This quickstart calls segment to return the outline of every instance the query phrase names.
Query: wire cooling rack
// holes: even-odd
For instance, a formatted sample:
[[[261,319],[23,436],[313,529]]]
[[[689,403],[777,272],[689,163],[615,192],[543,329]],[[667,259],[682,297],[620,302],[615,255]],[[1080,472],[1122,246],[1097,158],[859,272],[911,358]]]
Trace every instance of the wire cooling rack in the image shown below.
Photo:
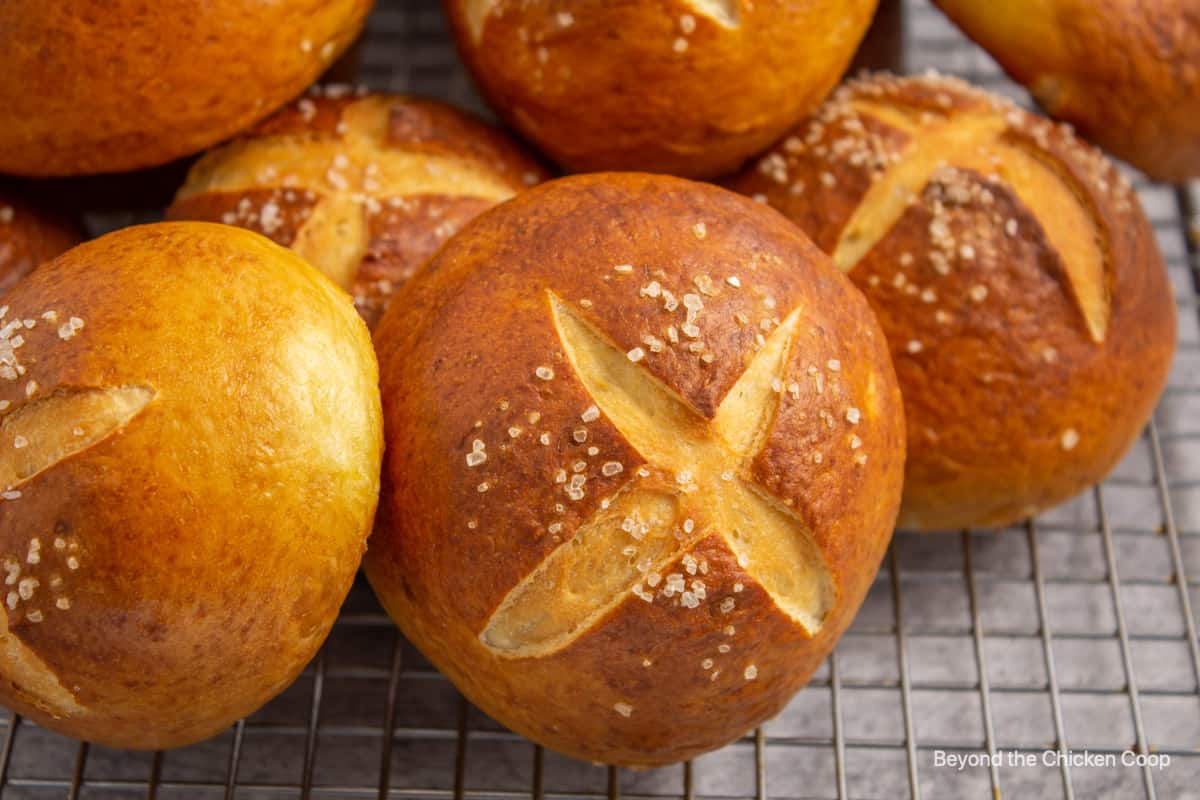
[[[727,748],[678,767],[636,772],[587,765],[550,753],[507,731],[473,708],[401,638],[361,581],[355,586],[326,647],[298,681],[270,705],[211,741],[167,753],[129,753],[80,744],[8,715],[0,729],[0,796],[16,798],[521,798],[571,800],[594,798],[879,798],[1200,798],[1200,659],[1196,611],[1200,605],[1200,566],[1200,190],[1136,183],[1169,267],[1180,311],[1180,346],[1166,395],[1141,440],[1105,484],[1033,520],[1003,531],[930,536],[899,533],[859,616],[825,666],[779,717]],[[382,0],[368,27],[361,78],[370,87],[433,95],[482,111],[448,41],[437,0]],[[906,56],[910,72],[935,67],[1028,102],[987,57],[922,0],[905,3]],[[1040,763],[1044,750],[1104,756],[1130,751],[1170,755],[1166,769]],[[1033,754],[1039,767],[982,766],[959,770],[938,766],[938,754]],[[104,229],[147,217],[111,214],[91,222]]]

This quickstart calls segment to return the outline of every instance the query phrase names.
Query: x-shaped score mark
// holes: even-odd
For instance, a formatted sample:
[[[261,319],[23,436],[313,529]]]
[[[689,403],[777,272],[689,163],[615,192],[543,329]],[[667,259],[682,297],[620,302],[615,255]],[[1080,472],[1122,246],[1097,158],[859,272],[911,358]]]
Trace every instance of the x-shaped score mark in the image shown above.
[[[55,466],[116,434],[138,416],[154,398],[156,391],[146,386],[133,385],[103,389],[65,389],[29,402],[0,418],[0,514],[20,513],[19,506],[8,507],[21,498],[18,488]],[[1,594],[7,595],[7,608],[0,612],[0,661],[6,665],[2,678],[11,682],[28,701],[57,716],[68,716],[82,710],[73,693],[58,682],[54,674],[17,635],[11,635],[12,624],[26,614],[25,606],[18,607],[14,574]],[[38,560],[20,553],[0,554],[5,561],[19,561],[28,575],[36,573]]]
[[[852,103],[859,113],[876,118],[911,137],[900,159],[875,180],[841,233],[832,256],[842,271],[850,272],[902,217],[910,201],[944,165],[970,170],[986,175],[998,174],[1038,221],[1065,268],[1068,287],[1084,317],[1091,339],[1103,342],[1111,312],[1104,253],[1097,224],[1072,186],[1065,169],[1054,167],[1048,154],[1034,153],[1028,144],[1010,135],[1008,123],[1002,112],[955,112],[932,123],[882,102],[857,100]]]
[[[343,133],[328,135],[277,134],[226,145],[219,158],[200,161],[201,178],[186,197],[212,193],[235,193],[274,188],[313,193],[318,199],[289,247],[345,288],[351,286],[370,243],[368,213],[373,203],[383,208],[390,199],[424,195],[450,195],[480,198],[498,203],[516,194],[505,182],[459,159],[405,149],[403,143],[388,143],[389,97],[366,97],[349,104],[342,113]]]
[[[800,313],[796,310],[773,332],[709,421],[584,319],[578,311],[551,293],[549,302],[558,334],[575,372],[601,411],[647,462],[614,497],[509,593],[482,631],[481,640],[499,654],[514,657],[544,655],[562,649],[633,593],[647,600],[664,586],[652,578],[700,540],[715,533],[723,537],[742,565],[772,597],[777,605],[812,635],[819,630],[836,597],[836,591],[819,546],[793,511],[754,484],[749,467],[767,437],[781,397],[774,387],[784,380]]]

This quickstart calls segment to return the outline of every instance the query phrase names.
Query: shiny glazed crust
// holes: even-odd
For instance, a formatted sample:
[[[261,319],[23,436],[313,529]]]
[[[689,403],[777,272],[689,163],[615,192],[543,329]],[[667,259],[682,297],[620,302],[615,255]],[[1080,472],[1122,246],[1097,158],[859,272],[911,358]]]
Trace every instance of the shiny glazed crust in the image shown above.
[[[450,106],[435,101],[398,95],[368,94],[336,86],[292,104],[235,141],[208,154],[195,165],[168,212],[168,218],[232,223],[264,234],[280,244],[291,247],[353,294],[359,311],[372,327],[378,320],[395,290],[467,221],[480,212],[547,177],[542,167],[500,130]]]
[[[1132,189],[1105,157],[1064,129],[957,80],[941,77],[901,78],[879,75],[851,83],[731,185],[781,210],[835,257],[872,304],[890,342],[908,416],[908,461],[901,525],[930,529],[1006,524],[1066,499],[1105,476],[1139,435],[1165,382],[1175,343],[1175,308],[1153,233]],[[890,191],[888,179],[926,158],[890,217],[863,213]]]
[[[701,178],[727,174],[765,147],[819,103],[844,72],[871,19],[877,0],[818,0],[799,4],[785,0],[669,0],[536,4],[512,0],[444,0],[462,56],[485,95],[506,120],[554,160],[574,170],[635,169]]]
[[[183,745],[211,736],[286,688],[315,653],[329,630],[360,562],[376,506],[382,439],[376,364],[366,328],[342,293],[293,254],[246,230],[201,223],[166,223],[125,229],[79,247],[41,267],[6,296],[0,343],[0,564],[5,574],[5,612],[0,617],[0,703],[58,732],[116,747],[155,749]]]
[[[5,0],[0,11],[0,172],[38,176],[117,172],[162,164],[212,145],[249,126],[298,94],[334,61],[359,33],[373,0],[292,0],[270,3],[237,0],[63,0]]]
[[[991,53],[1012,77],[1026,86],[1049,114],[1076,125],[1080,133],[1158,180],[1179,182],[1200,177],[1200,7],[1192,0],[1010,0],[1004,3],[987,0],[934,0],[962,29]]]
[[[718,188],[667,177],[627,173],[568,177],[533,189],[471,221],[402,291],[377,330],[388,442],[380,520],[364,564],[371,584],[407,636],[485,712],[541,744],[583,759],[640,766],[676,762],[724,744],[778,712],[824,659],[860,604],[891,536],[905,451],[900,401],[882,335],[862,298],[813,245],[781,216]]]

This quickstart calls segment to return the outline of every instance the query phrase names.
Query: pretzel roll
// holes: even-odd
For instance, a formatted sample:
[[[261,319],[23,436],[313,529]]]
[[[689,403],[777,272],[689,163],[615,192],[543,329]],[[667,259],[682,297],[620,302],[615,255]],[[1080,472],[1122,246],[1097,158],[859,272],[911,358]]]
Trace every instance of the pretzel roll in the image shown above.
[[[449,242],[402,292],[377,329],[388,441],[381,517],[364,565],[382,603],[407,635],[479,708],[527,737],[577,758],[644,767],[678,761],[723,745],[779,711],[822,662],[859,607],[889,540],[899,500],[904,453],[902,409],[884,339],[866,303],[811,242],[781,216],[719,188],[661,176],[601,173],[552,181],[480,216]]]
[[[933,0],[967,34],[987,50],[1015,80],[1025,85],[1048,113],[1073,124],[1084,135],[1158,180],[1179,182],[1200,177],[1200,5],[1193,0],[1006,0]]]
[[[812,110],[842,76],[870,22],[878,0],[654,0],[650,2],[531,3],[520,0],[444,0],[461,54],[485,96],[505,119],[560,164],[575,170],[636,169],[702,178],[730,173]]]
[[[82,236],[79,226],[61,216],[19,199],[13,195],[0,190],[0,295],[2,295],[40,264],[64,252],[79,242]]]
[[[209,147],[268,115],[307,87],[357,37],[373,0],[156,0],[5,0],[0,3],[0,172],[33,176],[72,175],[125,171],[164,163]]]
[[[374,326],[394,291],[471,217],[548,176],[543,169],[500,130],[442,103],[397,95],[371,94],[336,87],[298,101],[234,142],[209,153],[195,165],[168,212],[168,218],[217,221],[253,229],[298,252],[353,295],[361,315]]]
[[[211,735],[257,708],[292,682],[325,639],[356,572],[375,510],[382,439],[376,364],[366,328],[342,293],[298,257],[255,234],[224,225],[166,223],[125,229],[76,248],[39,268],[4,297],[0,338],[0,560],[5,575],[4,610],[0,617],[0,703],[58,732],[115,747],[155,749],[184,745]]]
[[[828,252],[871,301],[891,345],[907,411],[908,457],[901,525],[930,530],[1006,524],[1057,503],[1104,477],[1137,437],[1166,381],[1175,341],[1175,307],[1153,233],[1130,186],[1100,152],[1076,139],[1070,131],[960,81],[936,76],[901,78],[879,75],[845,85],[820,111],[734,182],[734,187],[782,210]]]

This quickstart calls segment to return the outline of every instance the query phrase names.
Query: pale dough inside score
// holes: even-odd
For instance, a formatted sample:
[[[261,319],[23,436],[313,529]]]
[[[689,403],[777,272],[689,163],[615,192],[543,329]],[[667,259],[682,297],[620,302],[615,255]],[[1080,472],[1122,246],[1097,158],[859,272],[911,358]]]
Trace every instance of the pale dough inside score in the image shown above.
[[[1008,126],[1004,118],[995,114],[963,112],[929,123],[888,105],[861,100],[854,103],[856,110],[909,134],[911,138],[900,159],[875,181],[843,230],[834,252],[835,263],[848,273],[896,224],[914,197],[923,190],[939,167],[947,165],[975,171],[985,176],[996,175],[1007,184],[1038,221],[1066,270],[1068,283],[1094,342],[1103,342],[1111,313],[1105,254],[1097,224],[1065,178],[1024,143],[1007,134]]]
[[[155,396],[155,391],[147,386],[134,386],[100,389],[63,390],[25,405],[5,417],[0,426],[0,489],[10,491],[65,459],[91,447],[121,429],[142,411]]]
[[[740,23],[740,0],[681,0],[682,5],[691,8],[695,13],[709,18],[723,27],[736,28]],[[484,26],[488,18],[497,8],[503,0],[462,0],[462,9],[473,40],[477,44],[482,37]]]
[[[137,385],[102,389],[63,390],[25,405],[5,417],[0,424],[0,488],[11,493],[24,483],[65,460],[105,440],[131,422],[155,398],[155,390]],[[80,713],[83,709],[69,690],[61,684],[48,666],[9,629],[9,616],[13,611],[11,601],[7,613],[0,614],[0,661],[3,665],[2,679],[13,685],[30,702],[57,717]],[[8,554],[8,561],[25,562],[25,554]],[[35,562],[24,569],[29,575],[37,572]]]
[[[783,378],[801,312],[795,311],[775,330],[709,421],[699,414],[557,296],[548,299],[560,339],[576,373],[600,409],[647,462],[610,502],[509,593],[481,633],[481,641],[500,655],[515,657],[543,656],[564,648],[590,627],[590,623],[636,593],[646,576],[660,573],[701,539],[716,533],[722,535],[740,562],[782,609],[811,635],[819,630],[835,599],[835,587],[820,550],[795,513],[754,484],[748,468],[766,438],[780,400],[771,383]]]
[[[740,22],[740,0],[683,0],[684,4],[691,7],[696,13],[710,18],[719,24],[731,28],[737,27]]]

